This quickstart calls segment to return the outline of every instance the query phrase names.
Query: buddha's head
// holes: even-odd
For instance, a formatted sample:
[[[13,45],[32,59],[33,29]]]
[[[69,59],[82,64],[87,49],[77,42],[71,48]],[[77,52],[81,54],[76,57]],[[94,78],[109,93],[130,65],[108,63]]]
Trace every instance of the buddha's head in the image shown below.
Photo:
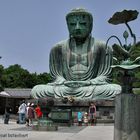
[[[89,35],[90,34],[91,34],[93,23],[93,18],[91,14],[92,13],[90,13],[84,9],[82,8],[78,8],[74,9],[66,15],[66,19],[69,32],[71,37],[73,37],[77,39],[83,39],[88,37]]]

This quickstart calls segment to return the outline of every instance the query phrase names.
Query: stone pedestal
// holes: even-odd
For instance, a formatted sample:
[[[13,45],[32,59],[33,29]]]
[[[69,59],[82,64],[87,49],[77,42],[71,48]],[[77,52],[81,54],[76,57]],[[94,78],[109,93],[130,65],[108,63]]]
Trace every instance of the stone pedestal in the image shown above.
[[[39,120],[35,123],[33,120],[33,123],[32,130],[41,131],[57,131],[58,130],[58,126],[53,123],[52,120],[48,120],[44,118],[43,120],[43,118]]]
[[[130,94],[119,94],[121,95],[117,95],[115,99],[115,121],[114,136],[114,140],[140,140],[140,95]]]
[[[54,110],[55,109],[51,110],[51,120],[55,123],[59,125],[70,126],[72,125],[72,110],[70,109],[60,109]]]

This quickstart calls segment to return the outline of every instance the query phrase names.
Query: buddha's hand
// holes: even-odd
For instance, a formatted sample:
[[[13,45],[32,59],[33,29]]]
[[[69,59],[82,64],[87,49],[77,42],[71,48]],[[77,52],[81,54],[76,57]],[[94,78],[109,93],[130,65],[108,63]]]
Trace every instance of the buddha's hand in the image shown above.
[[[91,84],[90,81],[65,81],[64,84],[66,86],[76,88],[85,86],[89,86]]]
[[[91,79],[90,81],[91,85],[100,85],[107,84],[106,79],[106,77],[105,76],[101,76],[99,77],[94,78],[96,79]]]

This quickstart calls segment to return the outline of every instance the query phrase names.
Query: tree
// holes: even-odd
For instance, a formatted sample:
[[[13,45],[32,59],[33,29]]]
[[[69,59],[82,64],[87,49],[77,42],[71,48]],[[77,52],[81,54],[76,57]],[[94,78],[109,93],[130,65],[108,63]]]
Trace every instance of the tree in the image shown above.
[[[51,78],[49,74],[47,73],[42,73],[38,75],[37,78],[37,84],[48,84],[46,83],[51,82]]]
[[[3,91],[3,87],[2,82],[3,79],[2,78],[4,70],[4,68],[1,64],[0,66],[0,91]]]
[[[36,85],[39,84],[46,84],[51,81],[50,75],[47,73],[43,73],[39,74],[35,73],[29,73],[29,71],[25,69],[23,69],[20,65],[16,64],[14,65],[12,65],[7,68],[3,69],[5,68],[1,65],[0,66],[0,81],[3,87],[6,88],[31,88]]]
[[[5,69],[4,72],[4,77],[3,75],[4,79],[4,87],[9,87],[14,88],[18,87],[21,88],[26,87],[25,82],[25,81],[29,75],[29,72],[26,70],[22,68],[21,67],[20,65],[16,64],[14,65],[12,65]]]

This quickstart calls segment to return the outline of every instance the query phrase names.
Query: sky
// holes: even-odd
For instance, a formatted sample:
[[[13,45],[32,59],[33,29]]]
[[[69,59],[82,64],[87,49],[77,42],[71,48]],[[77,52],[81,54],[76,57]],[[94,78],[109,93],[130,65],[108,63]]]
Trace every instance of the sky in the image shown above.
[[[116,12],[124,11],[124,9],[129,10],[136,10],[140,13],[140,0],[0,0],[0,56],[3,56],[0,60],[0,64],[6,68],[12,65],[17,64],[21,65],[22,68],[26,69],[31,73],[40,73],[49,72],[49,56],[51,48],[59,41],[67,39],[69,35],[67,28],[65,17],[68,12],[73,8],[82,7],[88,10],[93,16],[93,25],[92,36],[99,40],[107,41],[107,40],[111,35],[115,35],[119,37],[124,45],[124,40],[122,36],[123,32],[128,29],[124,24],[114,25],[108,23],[109,18]],[[136,35],[138,41],[140,41],[140,14],[137,19],[133,21],[129,22],[129,24],[133,31]],[[113,39],[112,42],[117,43],[117,40]],[[129,39],[130,43],[132,42],[131,37]]]

